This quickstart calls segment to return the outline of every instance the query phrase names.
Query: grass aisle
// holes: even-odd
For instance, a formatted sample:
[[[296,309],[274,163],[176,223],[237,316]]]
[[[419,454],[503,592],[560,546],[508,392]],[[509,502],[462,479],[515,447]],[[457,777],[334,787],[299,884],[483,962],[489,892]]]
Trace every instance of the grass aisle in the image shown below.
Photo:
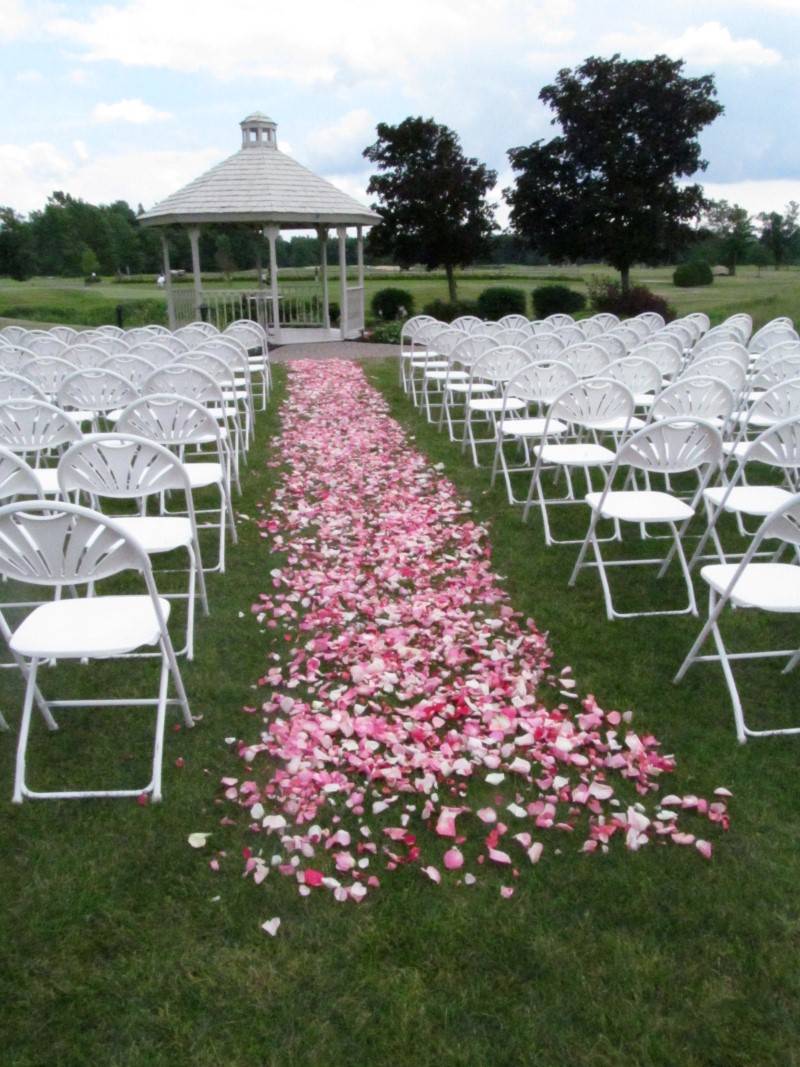
[[[246,519],[226,576],[211,581],[212,616],[199,622],[197,659],[184,673],[199,728],[168,736],[164,804],[142,808],[133,803],[0,804],[2,1063],[15,1067],[101,1063],[116,1067],[343,1064],[717,1065],[796,1064],[798,832],[795,747],[787,741],[737,747],[717,680],[700,675],[673,691],[664,674],[693,630],[643,625],[636,643],[624,643],[601,619],[599,597],[590,582],[568,597],[564,589],[569,561],[545,550],[505,512],[499,495],[483,497],[484,477],[467,471],[458,452],[411,416],[394,383],[394,365],[369,369],[400,418],[473,504],[478,521],[490,521],[494,563],[505,575],[514,605],[550,630],[560,666],[572,663],[581,692],[596,691],[608,707],[636,707],[638,727],[652,729],[680,759],[664,785],[677,792],[707,792],[722,781],[734,790],[732,831],[720,838],[710,864],[689,848],[612,849],[608,856],[551,855],[532,868],[511,900],[499,899],[499,880],[467,891],[447,876],[435,887],[415,865],[402,864],[357,906],[321,892],[300,898],[295,880],[271,874],[259,887],[242,878],[242,849],[261,847],[242,819],[220,826],[236,809],[220,797],[219,778],[242,770],[227,737],[254,737],[258,722],[240,709],[270,696],[248,688],[288,651],[283,626],[274,631],[253,617],[249,606],[287,559]],[[38,731],[31,763],[33,783],[80,774],[94,781],[140,771],[150,724],[138,736],[129,719],[75,715],[55,740]],[[252,518],[273,496],[280,472],[253,458],[238,510]],[[22,694],[16,680],[2,672],[2,706],[15,726]],[[260,420],[253,456],[263,456],[278,426],[275,408]],[[14,736],[0,736],[0,777],[10,798]],[[93,668],[81,677],[86,695],[107,692],[105,674]],[[190,833],[211,831],[207,855],[186,844]],[[283,919],[276,938],[265,936],[259,925],[274,915]],[[207,859],[224,850],[217,873]]]

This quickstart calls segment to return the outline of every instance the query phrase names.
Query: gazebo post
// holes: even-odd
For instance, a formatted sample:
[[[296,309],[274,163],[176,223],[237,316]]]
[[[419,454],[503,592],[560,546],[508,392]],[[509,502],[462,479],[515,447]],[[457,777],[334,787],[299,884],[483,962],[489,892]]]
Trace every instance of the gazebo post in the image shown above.
[[[337,226],[339,249],[340,293],[340,335],[342,340],[346,340],[347,308],[347,276],[346,253],[346,242],[347,226]]]
[[[264,226],[264,232],[269,244],[270,270],[270,286],[273,321],[273,335],[272,339],[274,343],[280,343],[281,338],[280,319],[280,311],[277,274],[278,272],[276,242],[280,232],[280,227],[273,224]]]
[[[195,320],[199,321],[202,317],[201,309],[203,302],[202,280],[199,248],[200,226],[192,226],[188,228],[188,235],[190,240],[193,276],[195,302]]]
[[[327,267],[327,251],[328,229],[326,226],[317,227],[317,232],[320,244],[320,266],[322,286],[323,318],[323,327],[328,334],[330,330],[330,317],[328,284]]]
[[[357,228],[357,273],[358,285],[361,291],[361,305],[360,328],[363,332],[365,325],[365,303],[366,299],[365,290],[364,263],[364,249],[363,228],[360,224]]]
[[[162,248],[163,272],[164,276],[167,301],[167,305],[168,325],[170,330],[175,330],[176,326],[176,320],[169,251],[169,247],[166,233],[163,229],[160,233]]]

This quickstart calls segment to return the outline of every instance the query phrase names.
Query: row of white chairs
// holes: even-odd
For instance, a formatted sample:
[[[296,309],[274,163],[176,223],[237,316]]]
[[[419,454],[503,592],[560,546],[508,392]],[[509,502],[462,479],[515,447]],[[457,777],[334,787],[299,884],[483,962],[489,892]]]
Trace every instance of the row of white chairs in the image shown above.
[[[447,424],[452,439],[456,422],[444,397],[464,405],[462,443],[471,446],[475,463],[481,443],[493,448],[492,480],[502,472],[510,501],[522,505],[525,517],[535,507],[541,517],[547,544],[581,544],[570,585],[587,566],[598,571],[608,619],[667,614],[699,614],[691,574],[696,566],[709,589],[709,618],[675,680],[696,660],[720,661],[733,704],[737,738],[798,730],[752,730],[747,724],[731,664],[738,659],[774,655],[786,659],[785,671],[795,668],[800,655],[796,650],[730,654],[719,630],[720,615],[729,603],[772,611],[800,611],[800,377],[790,347],[765,364],[762,356],[775,346],[794,344],[791,324],[782,322],[750,338],[752,323],[743,315],[735,344],[751,341],[747,367],[734,360],[741,377],[731,384],[714,376],[726,358],[713,350],[731,339],[715,335],[713,344],[694,353],[696,342],[684,345],[670,376],[639,353],[592,367],[585,351],[572,353],[567,345],[552,359],[533,358],[529,349],[491,344],[470,363],[477,348],[473,338],[452,350],[468,354],[464,363],[449,359],[436,371],[423,359],[423,374],[435,374],[443,392],[438,422]],[[688,596],[686,606],[623,613],[615,605],[609,571],[616,566],[657,565],[660,575],[677,558]],[[661,539],[648,528],[667,526],[670,549],[665,556],[608,560],[602,546],[607,541],[620,541],[626,523],[648,541]],[[578,540],[554,536],[550,511],[558,504],[589,505],[590,522],[586,535]],[[743,553],[725,548],[720,519],[733,515],[740,535],[748,536],[747,523],[761,523]],[[686,549],[689,524],[698,519],[701,504],[707,521],[690,559]],[[486,417],[492,432],[481,441],[469,432],[473,415]],[[522,471],[529,476],[527,496],[515,497],[512,478]],[[702,657],[699,650],[710,633],[716,641],[716,655]],[[434,410],[423,388],[418,398],[430,419]],[[510,445],[523,455],[522,463],[509,462],[506,452]],[[586,493],[579,495],[573,482],[577,474],[586,477]],[[600,489],[592,484],[591,469],[605,474]],[[597,527],[610,522],[611,534],[602,538]],[[557,497],[552,490],[561,481],[566,489]],[[781,551],[790,553],[790,562],[781,561]]]

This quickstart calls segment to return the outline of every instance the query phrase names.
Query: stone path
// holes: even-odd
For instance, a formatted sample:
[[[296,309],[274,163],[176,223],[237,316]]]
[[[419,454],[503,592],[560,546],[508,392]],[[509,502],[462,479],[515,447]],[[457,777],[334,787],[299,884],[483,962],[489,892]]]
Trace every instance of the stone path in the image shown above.
[[[354,360],[397,357],[398,345],[348,341],[326,341],[328,342],[305,343],[286,345],[269,349],[271,362],[281,363],[302,360],[324,360],[337,359]]]

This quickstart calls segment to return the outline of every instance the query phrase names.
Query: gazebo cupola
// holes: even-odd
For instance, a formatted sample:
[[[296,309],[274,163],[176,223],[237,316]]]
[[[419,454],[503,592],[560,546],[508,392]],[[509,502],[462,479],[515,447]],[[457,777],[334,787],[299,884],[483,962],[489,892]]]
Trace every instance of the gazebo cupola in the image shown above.
[[[342,338],[357,336],[364,326],[363,229],[380,221],[380,216],[277,148],[277,122],[261,112],[253,112],[240,122],[242,140],[240,149],[140,216],[142,225],[162,227],[162,244],[170,326],[207,314],[219,324],[229,319],[234,307],[237,315],[257,313],[274,343],[283,341],[282,328],[315,327],[313,331],[327,338],[331,334],[327,272],[327,244],[329,228],[334,227],[338,237],[340,326],[338,332]],[[203,287],[200,259],[200,230],[206,224],[253,224],[261,230],[269,246],[269,290],[245,291]],[[296,290],[278,285],[277,242],[282,229],[314,230],[318,235],[320,259],[317,273],[322,293],[314,294],[307,283],[301,283]],[[192,256],[193,293],[176,293],[171,283],[167,227],[182,225],[188,234]],[[347,227],[355,227],[357,242],[357,284],[348,284],[346,253]]]
[[[277,148],[277,122],[260,112],[254,112],[239,123],[242,131],[242,148],[260,147]]]

